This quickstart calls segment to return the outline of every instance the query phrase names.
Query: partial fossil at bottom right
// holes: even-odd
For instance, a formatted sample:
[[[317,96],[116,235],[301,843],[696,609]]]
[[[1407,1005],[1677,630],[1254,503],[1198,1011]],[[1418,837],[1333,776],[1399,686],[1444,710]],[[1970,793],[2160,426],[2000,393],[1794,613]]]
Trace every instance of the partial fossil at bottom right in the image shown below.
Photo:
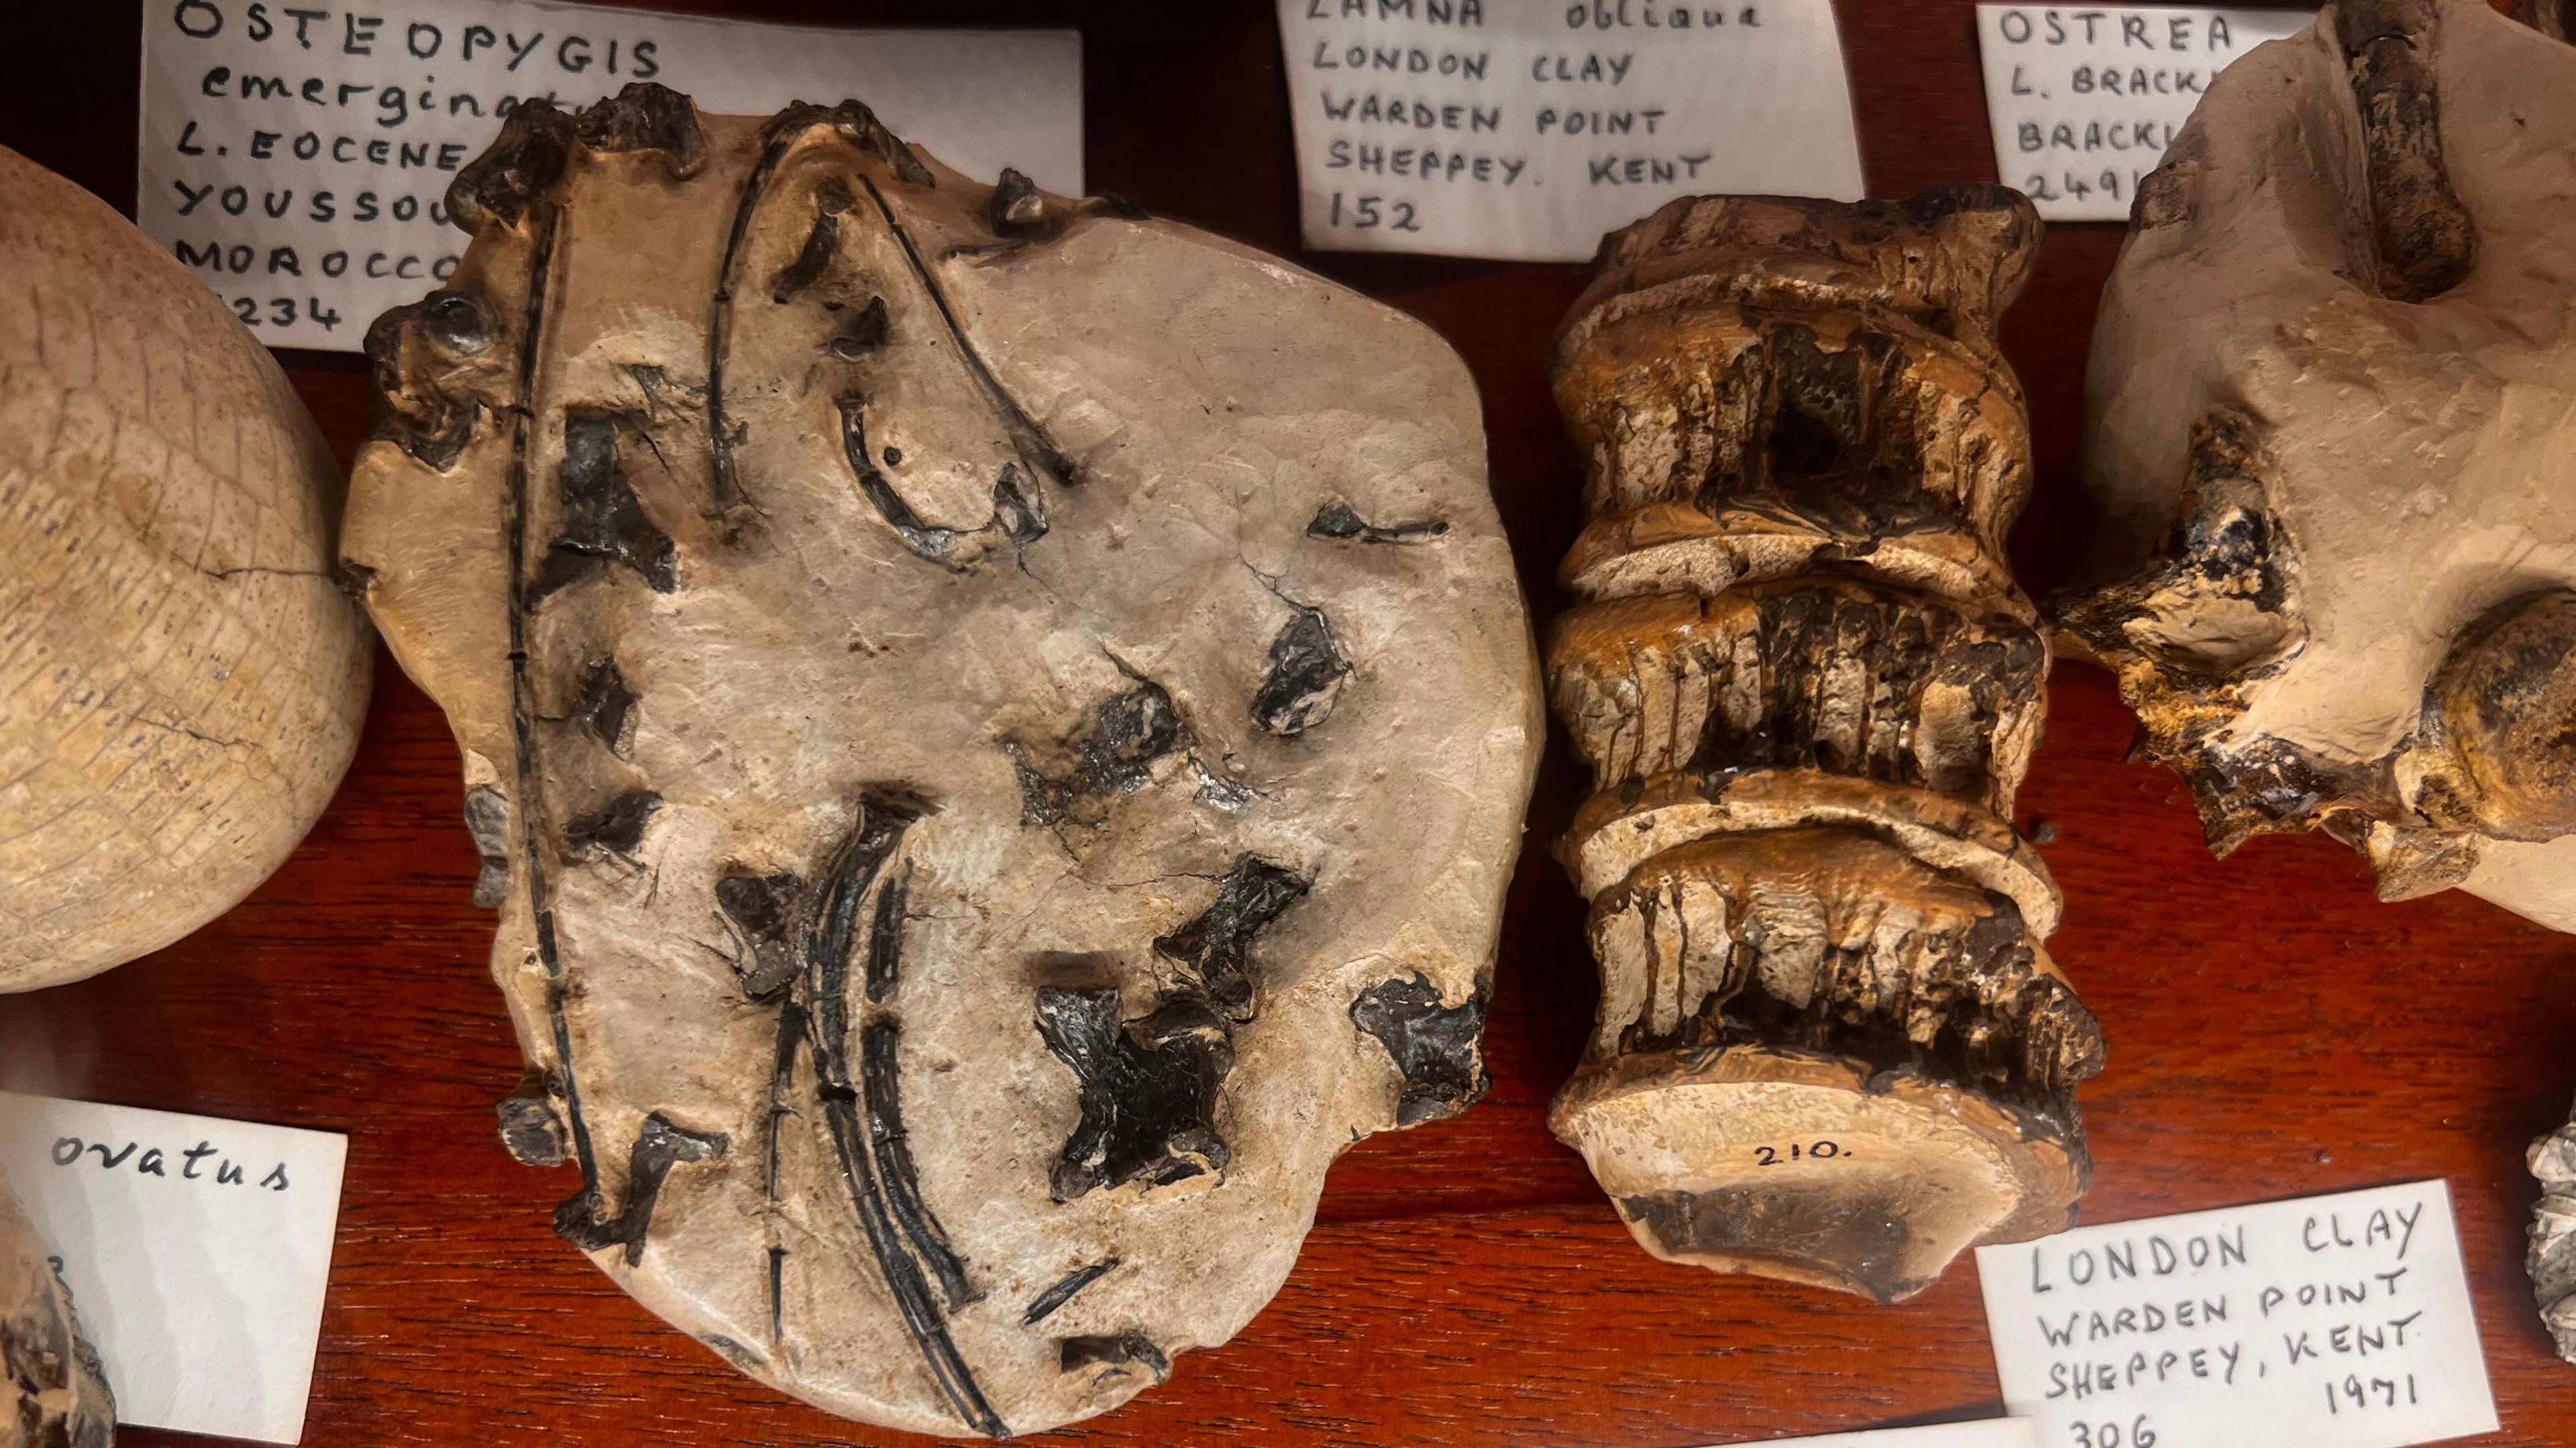
[[[2141,724],[2141,751],[2190,782],[2214,851],[2266,832],[2319,829],[2365,852],[2383,899],[2405,899],[2458,887],[2559,930],[2576,930],[2576,50],[2564,45],[2566,6],[2523,5],[2543,35],[2471,0],[2341,0],[2298,36],[2264,46],[2224,71],[2139,194],[2130,234],[2104,296],[2089,372],[2085,481],[2104,519],[2082,586],[2055,608],[2066,646],[2112,667]],[[2576,1138],[2562,1133],[2531,1153],[2549,1191],[2533,1229],[2530,1265],[2562,1352],[2576,1354]]]
[[[1647,1250],[1672,1260],[1813,1282],[1892,1301],[1922,1290],[1967,1246],[2062,1230],[2090,1175],[2073,1090],[2104,1058],[2097,1027],[2044,951],[2060,902],[2044,866],[2007,821],[2040,729],[2048,651],[2033,607],[2005,572],[2001,539],[2029,490],[2027,415],[1993,328],[2031,269],[2041,227],[2026,199],[1997,187],[1959,187],[1896,204],[1715,197],[1678,201],[1606,241],[1599,274],[1564,326],[1552,365],[1557,397],[1586,468],[1586,527],[1562,570],[1580,605],[1557,622],[1546,654],[1552,701],[1596,783],[1559,849],[1586,896],[1604,991],[1596,1036],[1551,1113]]]

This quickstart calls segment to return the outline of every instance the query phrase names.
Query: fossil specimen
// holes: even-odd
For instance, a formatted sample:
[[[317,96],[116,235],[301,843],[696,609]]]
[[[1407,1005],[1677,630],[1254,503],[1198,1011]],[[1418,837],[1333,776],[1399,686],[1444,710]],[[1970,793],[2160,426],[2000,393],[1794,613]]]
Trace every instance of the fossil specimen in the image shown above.
[[[2576,931],[2576,50],[2564,45],[2565,7],[2526,2],[2531,30],[2472,0],[2344,0],[2299,36],[2263,47],[2221,75],[2142,192],[2102,308],[2090,368],[2085,480],[2107,520],[2088,582],[2055,609],[2068,645],[2112,667],[2141,722],[2143,751],[2190,781],[2212,848],[2223,854],[2258,833],[2319,828],[2365,852],[2385,900],[2460,888],[2558,929]],[[2533,1228],[2536,1276],[2553,1209]],[[2534,1162],[2566,1158],[2544,1142]]]
[[[114,1436],[114,1406],[96,1354],[79,1336],[69,1293],[4,1180],[0,1180],[0,1448],[106,1448]]]
[[[2576,53],[2469,0],[2382,0],[2330,7],[2307,33],[2263,48],[2217,82],[2139,198],[2132,230],[2104,299],[2091,362],[2085,481],[2107,517],[2093,577],[2056,610],[2067,641],[2113,668],[2144,727],[2144,749],[2192,783],[2210,841],[2221,854],[2262,832],[2322,828],[2366,851],[2385,899],[2460,887],[2560,929],[2576,929],[2576,663],[2576,58]]]
[[[582,1173],[556,1225],[629,1291],[751,1374],[841,1414],[929,1433],[1036,1431],[1110,1408],[1242,1327],[1289,1270],[1332,1158],[1362,1134],[1460,1111],[1481,1089],[1486,982],[1540,728],[1528,628],[1484,478],[1477,399],[1458,359],[1422,326],[1279,262],[1120,205],[974,183],[915,154],[855,103],[728,119],[646,85],[571,117],[531,104],[450,192],[475,242],[448,287],[379,321],[371,335],[389,420],[360,459],[344,550],[398,659],[444,706],[466,759],[467,813],[501,917],[494,958],[533,1071],[502,1117],[514,1153]]]
[[[0,992],[75,980],[167,945],[229,908],[275,870],[322,811],[354,751],[367,695],[371,646],[361,615],[330,577],[340,487],[337,468],[276,364],[216,297],[111,209],[73,184],[0,148]]]
[[[2551,37],[2563,41],[2576,41],[2576,4],[2568,0],[2512,0],[2509,11],[2515,18]]]
[[[2541,1315],[2561,1356],[2576,1362],[2576,1122],[2532,1144],[2527,1162],[2543,1189],[2530,1232],[2528,1271],[2534,1282]]]
[[[2103,1060],[2098,1030],[2042,948],[2060,907],[2050,876],[2007,819],[2041,726],[2048,653],[2031,605],[2005,571],[2001,542],[2030,485],[2026,411],[1993,329],[2031,269],[2041,228],[2027,200],[1999,187],[1959,187],[1892,204],[1721,197],[1681,200],[1606,240],[1597,276],[1559,334],[1553,365],[1556,396],[1586,467],[1587,525],[1561,571],[1581,605],[1557,622],[1546,653],[1551,701],[1596,780],[1559,852],[1592,905],[1589,930],[1604,982],[1597,1033],[1551,1114],[1558,1135],[1581,1150],[1641,1244],[1658,1256],[1898,1299],[1926,1287],[1965,1246],[2062,1230],[2090,1174],[2072,1092]]]

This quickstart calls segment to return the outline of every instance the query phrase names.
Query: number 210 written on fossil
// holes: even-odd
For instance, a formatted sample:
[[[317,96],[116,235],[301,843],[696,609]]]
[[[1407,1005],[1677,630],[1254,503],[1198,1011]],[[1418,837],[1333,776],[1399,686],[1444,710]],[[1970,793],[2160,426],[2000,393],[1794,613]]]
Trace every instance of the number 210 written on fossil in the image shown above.
[[[1829,1160],[1855,1155],[1833,1140],[1821,1139],[1811,1142],[1780,1145],[1759,1145],[1752,1148],[1757,1166],[1767,1167],[1809,1160]]]

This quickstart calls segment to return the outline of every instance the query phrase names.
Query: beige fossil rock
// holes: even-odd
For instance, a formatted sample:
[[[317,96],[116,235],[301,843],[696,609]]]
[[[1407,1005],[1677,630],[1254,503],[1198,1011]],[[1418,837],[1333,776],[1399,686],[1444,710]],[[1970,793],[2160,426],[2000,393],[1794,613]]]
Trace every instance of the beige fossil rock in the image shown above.
[[[114,1436],[114,1405],[96,1354],[79,1333],[69,1293],[5,1181],[0,1178],[0,1448],[107,1448]]]
[[[2128,241],[2104,298],[2090,367],[2085,481],[2106,517],[2091,580],[2056,608],[2067,643],[2112,667],[2142,724],[2143,751],[2191,781],[2212,847],[2222,854],[2259,832],[2320,828],[2366,852],[2383,899],[2461,888],[2560,930],[2576,930],[2576,50],[2564,45],[2566,7],[2525,1],[2526,29],[2474,0],[2342,0],[2298,36],[2261,47],[2220,76],[2139,196]],[[2563,1197],[2534,1228],[2534,1275],[2564,1227]],[[2534,1164],[2567,1162],[2564,1141],[2535,1147]]]
[[[2067,642],[2112,666],[2145,727],[2146,750],[2192,782],[2213,847],[2223,852],[2259,832],[2322,827],[2366,850],[2386,899],[2458,886],[2557,928],[2576,929],[2576,762],[2565,729],[2576,699],[2576,165],[2576,52],[2469,0],[2383,0],[2330,7],[2307,33],[2260,48],[2219,79],[2140,196],[2130,237],[2104,299],[2091,363],[2085,482],[2106,515],[2091,585],[2056,610]]]
[[[169,944],[229,908],[275,870],[322,811],[352,755],[363,717],[372,647],[362,616],[330,576],[341,481],[316,429],[272,359],[207,288],[92,195],[11,152],[0,150],[0,992],[78,979]]]
[[[2026,410],[1993,331],[2032,267],[2041,228],[2027,200],[1998,187],[1957,187],[1894,205],[1719,196],[1679,201],[1605,241],[1599,273],[1559,334],[1553,366],[1556,395],[1586,466],[1586,526],[1562,572],[1581,605],[1556,623],[1547,649],[1551,698],[1596,783],[1559,850],[1588,899],[1604,994],[1595,1037],[1551,1114],[1558,1135],[1581,1150],[1641,1244],[1660,1257],[1899,1299],[1928,1286],[1965,1246],[2062,1230],[2090,1174],[2073,1091],[2103,1060],[2098,1028],[2042,948],[2060,906],[2049,874],[2008,823],[2012,798],[2040,736],[2048,653],[2032,607],[2005,571],[2001,541],[2030,487]]]
[[[502,1113],[513,1151],[583,1173],[556,1224],[631,1293],[760,1379],[847,1416],[928,1433],[1036,1431],[1109,1409],[1245,1325],[1287,1274],[1333,1157],[1364,1134],[1460,1111],[1484,1086],[1479,1044],[1500,906],[1541,733],[1529,630],[1484,477],[1477,400],[1463,365],[1418,323],[1275,260],[1121,206],[974,183],[916,155],[854,103],[761,119],[703,116],[673,93],[642,85],[574,117],[529,105],[450,193],[475,242],[449,286],[373,331],[390,421],[359,462],[344,551],[395,654],[446,710],[463,751],[487,900],[502,911],[494,955],[533,1073]]]

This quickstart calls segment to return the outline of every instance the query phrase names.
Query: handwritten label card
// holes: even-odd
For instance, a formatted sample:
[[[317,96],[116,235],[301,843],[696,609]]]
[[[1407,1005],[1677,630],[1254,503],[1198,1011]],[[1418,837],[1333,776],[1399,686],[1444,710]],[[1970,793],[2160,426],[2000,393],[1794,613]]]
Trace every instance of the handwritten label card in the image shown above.
[[[2115,5],[2083,8],[1980,3],[1978,23],[1987,104],[2001,180],[2030,194],[2044,219],[2124,221],[2139,182],[2154,169],[2212,78],[2230,62],[2266,41],[2295,34],[2314,20],[2314,7],[2302,10],[2213,9]]]
[[[83,1332],[101,1354],[121,1424],[294,1444],[303,1432],[347,1144],[340,1135],[0,1092],[0,1168],[71,1287]]]
[[[1978,1266],[2007,1407],[2038,1421],[2042,1448],[2392,1448],[2496,1430],[2498,1422],[2474,1321],[2447,1185],[2431,1182],[2087,1228],[2030,1243],[1979,1249]]]
[[[1863,186],[1847,79],[1830,0],[1277,0],[1301,182],[1302,239],[1310,249],[1414,252],[1504,260],[1581,261],[1593,257],[1601,237],[1676,197],[1724,191],[1858,199]]]
[[[207,281],[267,344],[356,351],[374,316],[429,292],[454,268],[469,238],[447,222],[442,197],[457,173],[498,134],[502,117],[527,97],[573,108],[647,79],[690,95],[709,113],[769,114],[794,101],[864,100],[897,132],[966,174],[991,179],[1013,165],[1047,188],[1079,195],[1083,187],[1079,33],[1068,31],[846,31],[748,23],[523,0],[365,0],[353,6],[250,0],[146,0],[137,217],[144,231]]]
[[[1771,1440],[1781,1448],[2038,1448],[2040,1441],[2032,1424],[2027,1419],[2005,1418],[1916,1428],[1873,1430],[1790,1440]]]

